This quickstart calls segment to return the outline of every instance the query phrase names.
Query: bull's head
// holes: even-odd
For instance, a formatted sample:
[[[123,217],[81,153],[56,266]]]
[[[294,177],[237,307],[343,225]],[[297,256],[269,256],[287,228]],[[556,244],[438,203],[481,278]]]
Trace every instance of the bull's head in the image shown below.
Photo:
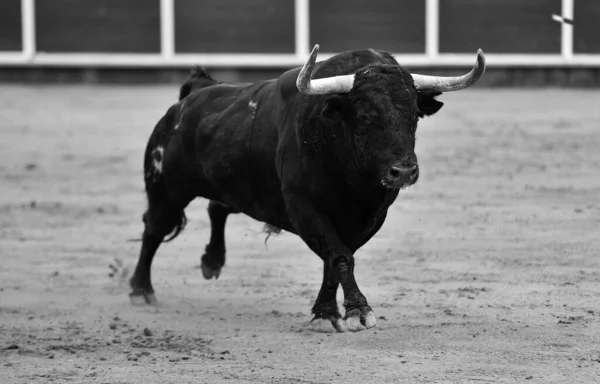
[[[468,74],[457,77],[442,77],[411,74],[398,65],[386,64],[370,64],[353,74],[310,80],[315,62],[319,46],[315,45],[309,59],[298,76],[296,84],[300,92],[311,95],[324,95],[320,111],[322,119],[342,126],[344,132],[349,132],[354,150],[353,159],[362,170],[375,177],[373,182],[381,184],[384,188],[397,189],[412,185],[417,181],[419,174],[417,158],[414,152],[416,131],[419,118],[436,113],[444,104],[434,99],[443,92],[456,91],[469,87],[481,78],[485,70],[485,63],[483,52],[479,49],[475,66]]]

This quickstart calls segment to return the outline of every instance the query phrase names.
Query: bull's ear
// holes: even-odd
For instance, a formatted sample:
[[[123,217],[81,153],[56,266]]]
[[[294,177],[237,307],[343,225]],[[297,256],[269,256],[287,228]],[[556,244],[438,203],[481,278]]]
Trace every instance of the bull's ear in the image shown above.
[[[444,103],[436,100],[435,98],[441,94],[441,92],[418,92],[418,100],[417,100],[419,111],[419,116],[421,117],[433,115],[441,109]]]
[[[321,113],[324,117],[330,120],[337,121],[341,120],[343,116],[344,99],[342,96],[333,94],[326,99],[323,107]]]

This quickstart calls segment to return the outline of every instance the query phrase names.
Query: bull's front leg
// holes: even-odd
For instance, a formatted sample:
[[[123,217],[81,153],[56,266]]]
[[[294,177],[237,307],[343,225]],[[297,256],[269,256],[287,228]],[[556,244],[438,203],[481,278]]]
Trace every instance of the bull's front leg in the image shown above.
[[[290,220],[296,229],[298,234],[314,253],[320,256],[324,263],[324,276],[322,286],[313,309],[316,319],[328,319],[336,329],[341,332],[348,330],[355,332],[374,327],[376,323],[376,318],[364,295],[360,291],[354,277],[354,257],[349,248],[342,243],[328,217],[324,214],[319,212],[304,198],[288,194],[286,201]],[[342,322],[337,308],[336,295],[338,285],[341,285],[344,293],[344,304],[346,312]]]
[[[312,310],[314,317],[311,321],[311,323],[315,328],[320,329],[328,327],[326,323],[330,323],[339,332],[345,332],[347,329],[345,322],[339,312],[336,298],[339,285],[339,281],[335,281],[332,277],[331,269],[327,263],[324,263],[324,269],[322,285]]]

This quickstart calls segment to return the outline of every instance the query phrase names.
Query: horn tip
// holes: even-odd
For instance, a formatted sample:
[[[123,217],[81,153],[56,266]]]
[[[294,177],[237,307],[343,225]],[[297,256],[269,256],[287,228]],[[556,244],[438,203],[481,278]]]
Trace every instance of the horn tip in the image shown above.
[[[480,47],[477,51],[477,64],[483,66],[485,66],[485,62],[486,62],[484,53],[482,49]]]
[[[305,93],[309,90],[310,86],[310,81],[314,64],[315,64],[318,53],[319,48],[319,44],[315,44],[313,48],[307,61],[302,68],[296,80],[296,85],[299,91]]]

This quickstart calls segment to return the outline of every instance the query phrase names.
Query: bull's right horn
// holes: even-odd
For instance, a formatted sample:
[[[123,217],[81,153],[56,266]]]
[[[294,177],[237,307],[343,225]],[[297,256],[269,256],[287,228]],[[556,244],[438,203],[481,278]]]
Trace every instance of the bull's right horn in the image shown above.
[[[419,91],[426,91],[445,92],[461,90],[469,87],[478,81],[483,75],[485,71],[485,58],[482,50],[478,49],[476,62],[474,68],[468,73],[464,75],[455,77],[449,77],[431,76],[415,74],[411,74],[413,78],[415,86]]]
[[[320,45],[316,44],[312,51],[309,59],[300,72],[296,81],[296,84],[299,91],[305,94],[314,95],[322,95],[336,93],[347,93],[352,89],[354,82],[354,75],[344,75],[311,80],[312,73]]]

